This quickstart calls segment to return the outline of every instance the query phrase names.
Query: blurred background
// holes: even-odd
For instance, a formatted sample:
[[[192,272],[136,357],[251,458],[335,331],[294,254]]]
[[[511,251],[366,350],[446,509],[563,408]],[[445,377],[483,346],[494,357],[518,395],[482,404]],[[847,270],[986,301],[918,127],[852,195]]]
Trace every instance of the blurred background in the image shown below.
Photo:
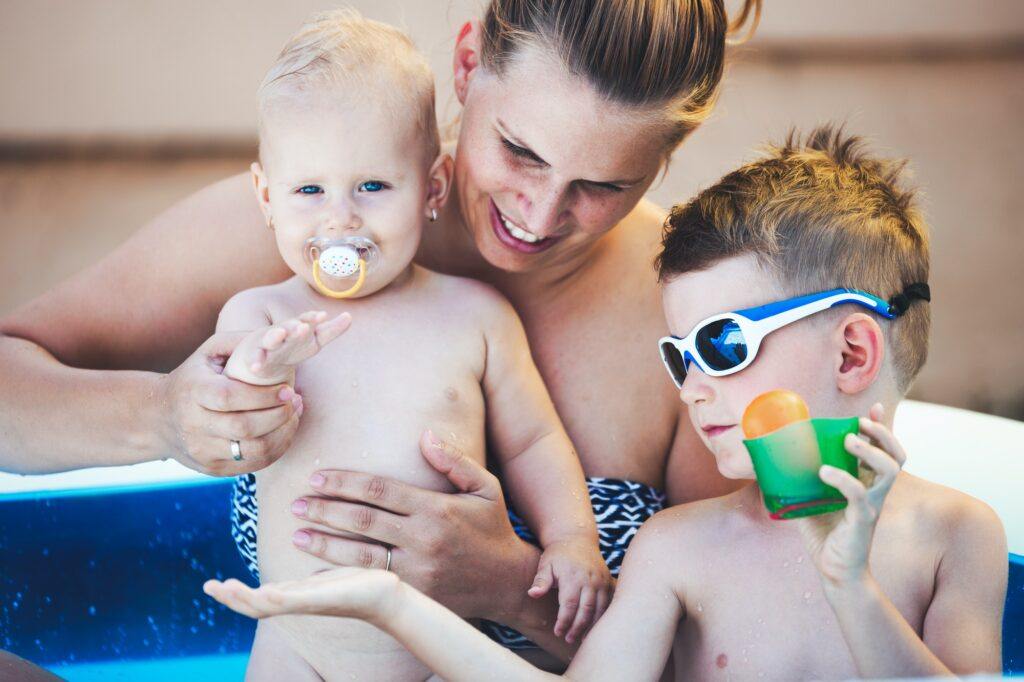
[[[910,158],[933,234],[933,332],[930,358],[911,396],[1024,420],[1024,359],[1015,352],[1024,345],[1024,186],[1024,4],[1016,0],[859,0],[768,0],[756,39],[733,51],[717,113],[678,150],[666,179],[650,192],[664,206],[683,201],[752,155],[759,142],[781,139],[792,125],[805,129],[825,120],[847,121],[848,129],[867,136],[877,151]],[[217,179],[246,170],[255,153],[255,89],[279,48],[310,12],[336,5],[322,0],[178,0],[174,2],[111,0],[3,0],[0,4],[0,308],[0,315],[104,256],[142,224],[179,199]],[[441,121],[450,120],[458,110],[451,89],[450,50],[460,23],[482,14],[483,0],[358,0],[349,3],[367,16],[404,27],[431,60],[437,75]]]

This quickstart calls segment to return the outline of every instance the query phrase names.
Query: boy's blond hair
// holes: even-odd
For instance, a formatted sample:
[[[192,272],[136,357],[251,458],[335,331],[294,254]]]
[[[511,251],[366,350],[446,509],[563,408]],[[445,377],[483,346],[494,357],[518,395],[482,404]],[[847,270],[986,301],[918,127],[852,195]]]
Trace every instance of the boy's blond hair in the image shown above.
[[[889,299],[916,283],[928,283],[929,253],[927,228],[915,202],[915,192],[902,184],[905,162],[880,159],[864,152],[861,140],[827,124],[812,131],[803,142],[792,132],[783,145],[769,147],[765,156],[732,172],[685,205],[675,206],[665,223],[663,249],[656,262],[661,282],[687,272],[705,269],[726,258],[753,253],[765,269],[777,277],[786,294],[796,296],[840,287],[858,289]],[[904,314],[892,321],[880,320],[887,337],[897,386],[904,394],[926,360],[930,322],[929,304],[919,301],[911,303]]]
[[[353,9],[344,8],[314,14],[288,41],[262,81],[258,93],[260,130],[262,135],[266,114],[280,98],[291,99],[306,93],[341,88],[345,94],[361,98],[375,96],[398,121],[412,115],[418,131],[424,136],[430,161],[439,153],[439,135],[436,121],[434,79],[428,63],[404,33],[389,25],[364,18]]]

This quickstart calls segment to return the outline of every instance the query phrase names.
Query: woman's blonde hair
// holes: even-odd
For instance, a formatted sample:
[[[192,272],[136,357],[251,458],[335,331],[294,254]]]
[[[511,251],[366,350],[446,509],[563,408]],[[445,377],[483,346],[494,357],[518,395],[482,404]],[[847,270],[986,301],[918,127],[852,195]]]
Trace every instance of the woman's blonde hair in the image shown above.
[[[669,153],[707,118],[716,101],[723,72],[727,37],[750,23],[743,39],[750,37],[760,17],[761,0],[746,0],[732,23],[727,20],[723,0],[492,0],[483,21],[481,57],[483,65],[500,74],[525,46],[540,46],[558,55],[570,72],[583,78],[611,102],[663,111],[668,121],[667,149]]]

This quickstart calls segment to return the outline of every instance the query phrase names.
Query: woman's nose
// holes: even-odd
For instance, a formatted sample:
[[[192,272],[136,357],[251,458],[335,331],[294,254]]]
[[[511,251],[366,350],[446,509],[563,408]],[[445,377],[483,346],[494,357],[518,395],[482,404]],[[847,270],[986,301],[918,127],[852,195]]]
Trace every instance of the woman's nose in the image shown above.
[[[524,229],[541,238],[553,236],[557,233],[558,229],[565,221],[569,213],[566,200],[567,191],[561,188],[540,185],[528,194],[519,194],[520,211],[525,222]]]

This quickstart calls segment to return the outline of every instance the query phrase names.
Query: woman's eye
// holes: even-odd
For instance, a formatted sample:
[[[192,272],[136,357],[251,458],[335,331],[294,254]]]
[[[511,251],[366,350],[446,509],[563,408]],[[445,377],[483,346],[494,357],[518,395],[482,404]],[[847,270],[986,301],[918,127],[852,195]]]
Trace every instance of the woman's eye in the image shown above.
[[[520,159],[526,160],[538,164],[544,164],[543,160],[538,157],[530,150],[515,144],[506,138],[501,137],[501,141],[506,150],[514,156]]]
[[[363,183],[359,187],[359,191],[364,192],[378,192],[385,189],[386,185],[382,182],[378,181],[368,181]]]
[[[302,194],[319,194],[323,193],[323,189],[317,185],[306,185],[297,189],[296,192]]]

